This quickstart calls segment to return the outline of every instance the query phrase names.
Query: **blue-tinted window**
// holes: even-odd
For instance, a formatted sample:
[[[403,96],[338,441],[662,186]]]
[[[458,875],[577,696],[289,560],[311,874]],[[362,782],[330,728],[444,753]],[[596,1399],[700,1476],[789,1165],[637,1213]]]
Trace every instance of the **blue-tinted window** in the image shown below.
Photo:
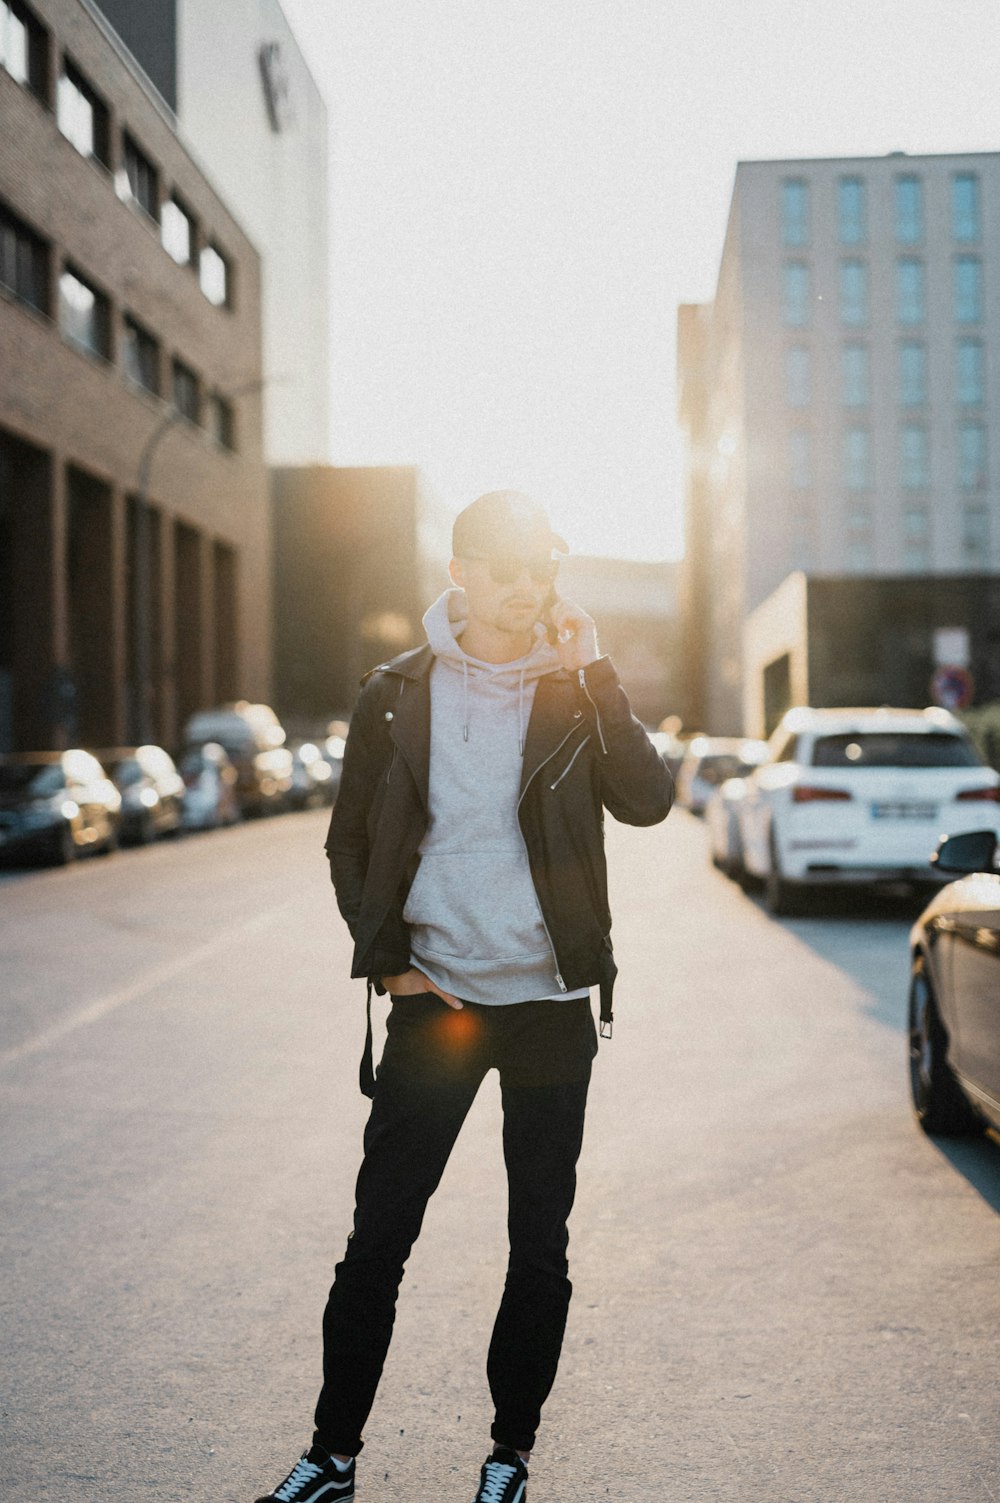
[[[963,338],[958,341],[956,355],[956,399],[960,405],[980,405],[984,399],[984,363],[983,346],[980,340],[973,338]]]
[[[850,428],[845,431],[843,438],[843,480],[846,488],[851,491],[870,489],[871,478],[870,434],[866,428]]]
[[[787,246],[806,246],[809,242],[809,184],[803,179],[786,179],[781,186],[782,228],[783,243]]]
[[[911,176],[897,178],[895,186],[895,228],[897,241],[902,244],[917,244],[922,241],[924,216],[923,203],[923,184],[919,178]]]
[[[982,315],[982,265],[979,256],[963,255],[955,258],[953,269],[953,287],[954,317],[956,322],[965,323],[978,322]]]
[[[922,426],[911,424],[906,426],[901,430],[900,441],[900,468],[901,482],[904,489],[909,490],[925,489],[929,483],[928,440],[926,431]]]
[[[783,270],[783,314],[785,324],[791,327],[804,327],[809,323],[811,298],[811,282],[809,266],[805,263],[794,261],[785,263]]]
[[[987,452],[985,427],[980,423],[963,423],[959,429],[958,472],[959,485],[964,490],[974,490],[984,488],[987,482]]]
[[[898,354],[899,396],[900,404],[906,407],[923,406],[927,400],[927,365],[926,348],[922,342],[913,340],[900,343]]]
[[[963,550],[969,562],[980,564],[987,562],[989,547],[989,513],[982,507],[966,507],[963,516]]]
[[[919,325],[925,320],[925,275],[923,262],[917,258],[905,257],[898,260],[896,267],[897,318],[900,323],[907,325]]]
[[[841,351],[842,403],[848,407],[866,407],[870,399],[870,364],[869,351],[865,345],[852,343],[844,346]]]
[[[864,180],[856,177],[840,178],[838,185],[838,227],[840,243],[846,245],[862,244],[866,237],[866,193]]]
[[[952,229],[954,239],[960,241],[971,241],[978,240],[981,232],[980,225],[980,200],[978,175],[971,173],[959,173],[952,178]]]
[[[789,407],[800,408],[807,407],[811,400],[811,365],[809,349],[803,346],[793,346],[785,351],[785,372],[786,400]]]
[[[868,269],[863,261],[851,259],[840,262],[840,316],[842,324],[851,327],[863,326],[868,320]]]
[[[789,435],[788,453],[789,457],[789,477],[792,488],[798,490],[809,489],[813,483],[811,442],[809,432],[805,430],[794,430]]]

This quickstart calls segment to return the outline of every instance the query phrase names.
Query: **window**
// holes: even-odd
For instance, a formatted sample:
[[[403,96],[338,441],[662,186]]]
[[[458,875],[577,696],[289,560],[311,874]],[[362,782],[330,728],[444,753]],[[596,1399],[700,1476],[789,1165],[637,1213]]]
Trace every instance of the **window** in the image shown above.
[[[844,245],[855,245],[864,243],[866,236],[866,196],[865,183],[861,178],[846,177],[840,179],[838,185],[838,226],[840,243]]]
[[[866,264],[858,260],[845,260],[840,263],[840,321],[847,326],[863,326],[868,320],[868,277]]]
[[[782,224],[782,243],[787,246],[806,246],[809,242],[809,192],[808,183],[801,179],[786,179],[781,186]]]
[[[793,261],[785,263],[783,270],[783,314],[785,325],[792,327],[804,327],[809,323],[811,296],[811,283],[809,266],[803,262]]]
[[[220,395],[214,392],[207,400],[207,427],[210,434],[221,447],[231,451],[235,450],[235,429],[233,407]]]
[[[60,278],[59,289],[60,311],[60,328],[65,338],[80,349],[106,360],[110,358],[110,306],[107,298],[85,281],[73,270],[66,268]]]
[[[900,404],[905,407],[923,406],[927,400],[927,370],[926,347],[921,341],[906,340],[900,344],[898,354],[899,396]]]
[[[868,489],[871,485],[870,444],[870,434],[866,428],[850,428],[845,431],[843,438],[843,477],[846,488],[853,491]]]
[[[19,83],[27,87],[43,101],[47,101],[47,32],[19,0],[0,0],[0,65]]]
[[[864,344],[845,344],[841,352],[841,388],[843,405],[849,407],[867,407],[870,397],[870,366],[869,351]]]
[[[794,408],[803,408],[809,405],[811,398],[811,362],[808,348],[801,346],[792,346],[785,351],[785,379],[787,404]]]
[[[963,255],[955,258],[953,266],[953,289],[954,317],[956,322],[965,323],[977,322],[981,318],[982,300],[982,268],[979,256]]]
[[[138,146],[131,136],[125,134],[123,140],[123,165],[117,177],[117,186],[121,197],[134,203],[151,218],[158,221],[159,215],[159,198],[158,175],[155,167]]]
[[[897,318],[900,323],[906,325],[919,325],[925,320],[925,279],[923,262],[915,258],[905,257],[897,260],[896,271],[896,288]]]
[[[895,218],[896,240],[902,244],[919,244],[923,238],[923,185],[919,178],[911,176],[897,178],[895,186]]]
[[[794,430],[789,434],[788,449],[789,476],[791,487],[796,490],[809,489],[813,483],[810,433],[805,430]]]
[[[840,733],[816,738],[811,765],[818,767],[930,768],[935,767],[972,767],[980,764],[980,759],[965,736],[947,731],[903,731],[888,730]]]
[[[226,306],[230,303],[229,271],[228,262],[215,246],[209,244],[202,248],[199,260],[199,280],[202,292],[214,306]]]
[[[984,399],[984,363],[982,342],[975,338],[961,338],[957,345],[956,374],[956,400],[961,405],[980,405]]]
[[[977,175],[970,173],[959,173],[952,178],[952,229],[954,239],[958,241],[974,241],[979,239],[980,228],[979,180]]]
[[[928,513],[925,508],[914,507],[907,509],[904,515],[904,534],[908,541],[925,541],[928,535],[929,523]]]
[[[974,490],[986,487],[987,476],[986,429],[982,423],[963,423],[959,429],[958,468],[959,484],[962,490]]]
[[[180,360],[174,359],[172,370],[172,381],[173,403],[178,413],[196,425],[199,421],[201,406],[199,384],[196,374]]]
[[[49,313],[49,250],[47,244],[19,219],[0,205],[0,284],[20,300],[44,314]]]
[[[989,547],[989,516],[985,509],[977,507],[964,508],[963,519],[963,550],[969,562],[986,563]]]
[[[109,162],[109,118],[107,108],[83,77],[67,59],[58,84],[57,105],[57,121],[60,130],[83,156],[94,159],[106,166]]]
[[[872,546],[869,540],[862,538],[855,538],[850,541],[848,549],[848,566],[851,570],[860,572],[871,570],[874,566],[874,558]]]
[[[928,460],[928,442],[926,429],[921,426],[911,424],[903,427],[900,437],[900,458],[901,480],[903,488],[907,490],[923,490],[929,485]]]
[[[195,230],[193,217],[182,207],[176,197],[171,197],[163,203],[161,211],[161,235],[163,246],[171,257],[180,265],[192,265],[194,260]]]
[[[123,325],[123,367],[126,375],[134,384],[155,395],[159,396],[161,388],[159,342],[132,317],[126,316]]]

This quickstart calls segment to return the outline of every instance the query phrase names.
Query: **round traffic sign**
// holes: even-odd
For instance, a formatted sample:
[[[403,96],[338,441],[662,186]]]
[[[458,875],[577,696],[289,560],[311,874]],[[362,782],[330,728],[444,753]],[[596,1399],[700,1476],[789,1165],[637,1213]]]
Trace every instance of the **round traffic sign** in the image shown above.
[[[963,667],[952,665],[942,665],[937,668],[932,676],[930,688],[932,702],[940,707],[952,710],[964,709],[971,703],[974,690],[972,675]]]

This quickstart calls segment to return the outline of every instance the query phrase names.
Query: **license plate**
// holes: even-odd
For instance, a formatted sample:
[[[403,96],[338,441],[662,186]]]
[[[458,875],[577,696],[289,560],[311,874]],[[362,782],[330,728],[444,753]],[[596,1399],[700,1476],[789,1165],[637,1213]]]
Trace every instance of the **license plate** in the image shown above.
[[[897,819],[931,821],[937,818],[938,808],[937,804],[905,801],[884,801],[871,804],[871,814],[873,819]]]

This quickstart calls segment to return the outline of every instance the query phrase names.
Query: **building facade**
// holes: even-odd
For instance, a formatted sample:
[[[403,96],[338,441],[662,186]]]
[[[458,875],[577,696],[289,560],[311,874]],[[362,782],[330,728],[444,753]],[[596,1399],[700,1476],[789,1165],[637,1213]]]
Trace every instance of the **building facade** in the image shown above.
[[[327,117],[325,103],[277,0],[229,0],[215,5],[199,0],[89,0],[140,65],[175,120],[182,138],[258,249],[263,269],[264,446],[270,465],[323,463],[329,456],[329,383]]]
[[[177,135],[173,119],[144,74],[84,0],[0,0],[0,545],[0,746],[31,749],[78,743],[105,745],[148,739],[175,746],[186,717],[197,707],[235,696],[269,698],[271,659],[270,512],[262,445],[260,263],[255,249]]]
[[[990,465],[1000,433],[1000,153],[911,157],[897,152],[889,157],[740,163],[737,172],[715,299],[711,305],[682,309],[679,328],[680,416],[689,440],[688,535],[694,541],[683,596],[701,608],[701,657],[692,674],[706,724],[718,731],[742,729],[742,635],[746,618],[793,570],[870,578],[1000,571],[1000,491]]]

